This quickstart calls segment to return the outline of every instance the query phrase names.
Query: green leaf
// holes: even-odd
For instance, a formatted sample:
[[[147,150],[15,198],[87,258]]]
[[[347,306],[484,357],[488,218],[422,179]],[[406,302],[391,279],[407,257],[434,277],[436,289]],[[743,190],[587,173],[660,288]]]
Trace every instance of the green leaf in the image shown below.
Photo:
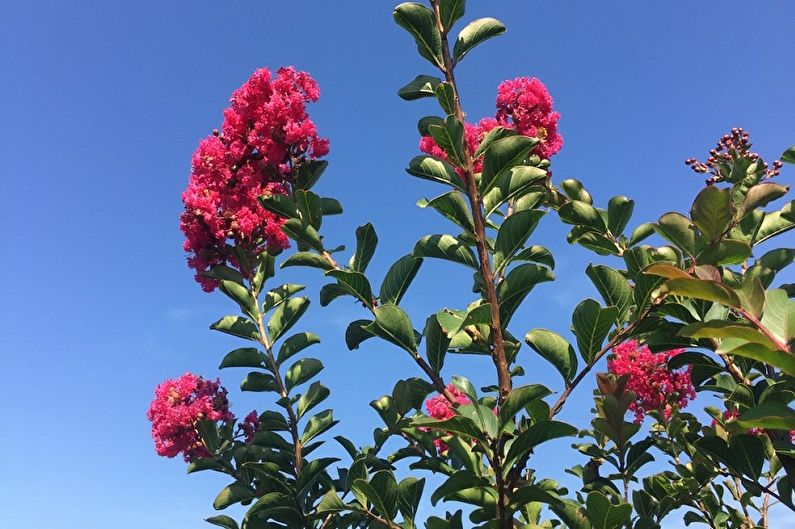
[[[591,264],[586,268],[586,273],[593,283],[604,300],[607,306],[614,306],[618,308],[619,312],[619,317],[622,319],[627,316],[632,305],[633,297],[631,288],[625,277],[618,271],[603,265],[595,265]]]
[[[341,203],[337,200],[332,198],[324,197],[320,197],[320,204],[323,216],[339,215],[343,213],[343,209]]]
[[[356,229],[356,239],[357,241],[355,254],[351,258],[349,265],[354,272],[364,272],[374,254],[378,239],[375,230],[371,223],[360,226]]]
[[[630,237],[629,244],[630,246],[634,246],[654,233],[655,223],[643,223],[634,229]]]
[[[240,529],[236,521],[230,517],[225,515],[220,515],[205,519],[208,523],[228,529]]]
[[[304,285],[292,284],[283,284],[266,292],[265,299],[263,303],[262,312],[266,313],[279,305],[292,296],[292,295],[305,289]]]
[[[497,141],[486,151],[480,185],[481,194],[485,195],[496,185],[501,177],[523,162],[528,156],[533,147],[538,143],[537,139],[517,135],[504,138]]]
[[[242,382],[240,386],[242,391],[253,392],[273,392],[278,391],[278,385],[275,378],[272,375],[256,371],[254,372],[250,372]]]
[[[309,380],[319,373],[323,369],[323,365],[319,360],[312,358],[303,358],[292,365],[288,370],[285,376],[285,386],[288,392],[295,387]]]
[[[373,307],[373,296],[371,287],[369,282],[365,275],[359,272],[344,270],[332,270],[325,273],[327,276],[335,278],[343,292],[356,298],[368,307]]]
[[[453,26],[457,20],[464,16],[466,0],[440,0],[439,5],[440,17],[444,31],[449,31]]]
[[[338,421],[333,421],[333,414],[332,410],[326,410],[315,415],[308,421],[300,440],[302,444],[306,445],[311,440],[334,426]]]
[[[706,322],[698,322],[690,324],[679,330],[679,335],[698,339],[705,338],[736,338],[747,342],[756,343],[771,348],[775,347],[773,343],[766,337],[758,331],[755,327],[734,321],[711,320]]]
[[[795,201],[791,201],[780,210],[766,214],[754,238],[753,244],[757,245],[773,237],[781,234],[795,227]]]
[[[507,326],[513,315],[527,296],[535,286],[540,283],[554,280],[555,276],[549,269],[535,264],[523,264],[511,270],[508,274],[499,284],[497,288],[497,295],[499,301],[501,324]]]
[[[396,22],[414,37],[420,55],[441,69],[444,63],[442,52],[442,39],[436,24],[435,15],[429,8],[417,3],[407,2],[399,5],[395,8],[393,15]]]
[[[309,332],[303,332],[294,335],[284,340],[279,350],[277,360],[280,364],[304,349],[321,341],[318,336]]]
[[[424,333],[425,339],[426,355],[430,365],[434,372],[440,374],[444,364],[445,356],[449,346],[450,341],[440,324],[436,315],[432,315],[427,319]]]
[[[786,163],[795,164],[795,145],[786,150],[780,157],[781,161]]]
[[[692,278],[681,278],[667,281],[663,286],[661,291],[667,294],[681,296],[715,302],[731,307],[740,308],[741,304],[738,296],[733,290],[720,283],[715,281],[703,280]]]
[[[572,436],[577,433],[577,428],[562,422],[549,420],[551,421],[544,421],[533,424],[515,438],[509,449],[504,462],[504,468],[508,469],[520,458],[532,450],[537,446],[547,441],[559,438]]]
[[[299,165],[297,175],[296,175],[293,187],[296,189],[303,189],[308,190],[316,183],[329,164],[327,161],[310,160],[306,160]]]
[[[463,264],[477,270],[479,266],[474,253],[469,246],[456,237],[446,234],[439,234],[422,237],[416,244],[413,251],[413,256],[417,258],[426,257],[443,259]]]
[[[418,201],[417,205],[422,208],[430,206],[447,218],[468,232],[474,233],[474,226],[472,216],[466,202],[462,196],[458,191],[451,191],[434,198],[429,201],[425,199]]]
[[[659,220],[656,226],[658,233],[663,237],[674,244],[680,249],[690,255],[695,257],[697,248],[696,243],[697,235],[695,225],[688,219],[679,213],[671,212],[663,215]]]
[[[416,352],[417,346],[415,334],[410,320],[407,314],[400,308],[395,305],[389,304],[385,304],[374,308],[375,322],[365,327],[371,333],[399,346],[412,354]]]
[[[708,247],[696,257],[699,264],[709,264],[718,266],[723,265],[738,264],[742,263],[751,256],[752,250],[749,244],[744,241],[728,239],[724,239]]]
[[[740,345],[732,347],[725,347],[727,342],[723,342],[721,345],[722,352],[734,356],[739,356],[762,362],[779,369],[791,376],[795,376],[795,355],[776,349],[772,349],[757,343],[741,343]]]
[[[440,106],[446,115],[452,115],[456,112],[455,107],[456,103],[455,98],[455,92],[452,85],[448,82],[442,82],[435,88],[436,96]],[[429,132],[430,134],[432,125],[428,125]]]
[[[455,62],[459,62],[468,52],[481,43],[506,31],[505,26],[499,21],[493,18],[481,18],[470,23],[461,30],[454,46],[453,55]]]
[[[550,390],[544,386],[539,384],[532,384],[513,389],[499,410],[501,425],[513,424],[514,417],[533,401],[547,396],[551,394]]]
[[[318,381],[312,383],[305,393],[299,398],[297,405],[297,414],[299,419],[309,411],[326,399],[330,394],[330,390],[324,386]]]
[[[603,219],[599,211],[588,203],[576,200],[572,200],[559,208],[558,213],[561,220],[568,224],[585,226],[595,230],[600,233],[604,233],[607,229]]]
[[[251,506],[246,514],[246,521],[262,517],[268,517],[273,518],[286,513],[289,517],[297,516],[298,513],[291,498],[287,495],[281,492],[268,492],[258,498],[256,502]]]
[[[398,305],[417,273],[423,261],[423,260],[410,254],[402,257],[391,266],[384,279],[380,289],[379,299],[382,304],[393,304]]]
[[[252,320],[238,316],[227,316],[210,325],[210,328],[224,333],[254,341],[259,341],[259,336],[257,326]]]
[[[417,125],[418,131],[421,136],[430,136],[429,127],[432,125],[444,125],[444,119],[440,117],[436,116],[425,116],[419,120]]]
[[[521,249],[535,229],[545,212],[540,210],[525,210],[515,212],[504,221],[498,232],[495,244],[494,263],[495,274],[498,274],[504,267],[513,255]]]
[[[528,261],[538,263],[545,265],[552,270],[555,268],[555,263],[554,258],[549,250],[542,246],[538,245],[533,245],[522,250],[515,255],[512,260],[514,262],[519,261],[517,262]]]
[[[496,185],[487,193],[483,196],[484,214],[486,218],[493,214],[499,207],[510,200],[512,200],[528,191],[536,184],[547,177],[547,172],[540,168],[529,166],[517,166],[507,173],[497,179]]]
[[[617,196],[610,199],[608,203],[608,228],[613,235],[617,237],[622,234],[632,215],[634,207],[634,201],[624,196]]]
[[[311,461],[302,468],[298,482],[296,486],[298,491],[296,495],[299,498],[309,491],[314,483],[323,475],[325,470],[333,463],[340,461],[340,459],[328,457],[330,458],[320,458]]]
[[[409,101],[427,97],[435,97],[435,89],[442,81],[437,77],[425,75],[419,75],[412,81],[401,88],[398,92],[399,97],[405,100]]]
[[[592,492],[587,496],[586,507],[586,512],[591,524],[592,529],[620,529],[626,525],[632,512],[632,506],[626,503],[622,503],[618,505],[613,505],[605,495],[599,492]]]
[[[219,284],[219,289],[231,299],[236,302],[245,313],[251,317],[256,319],[258,312],[258,306],[257,301],[251,293],[243,286],[233,281],[227,280],[221,280]]]
[[[235,282],[239,285],[243,286],[245,280],[242,274],[237,270],[228,266],[222,265],[216,265],[210,270],[204,273],[205,276],[220,280],[227,280]]]
[[[324,252],[324,247],[319,235],[315,228],[307,224],[303,224],[300,219],[288,219],[282,226],[282,230],[287,236],[300,243],[312,248],[319,252]]]
[[[783,403],[774,401],[767,401],[742,413],[737,420],[738,424],[744,428],[755,428],[790,431],[795,430],[795,411]]]
[[[391,471],[384,470],[373,473],[369,483],[363,479],[355,479],[351,488],[360,495],[366,497],[380,515],[391,522],[395,518],[397,507],[397,484]]]
[[[414,158],[410,161],[409,166],[406,170],[410,175],[424,179],[452,186],[464,192],[465,191],[460,178],[450,164],[445,161],[441,160],[426,155],[422,155]]]
[[[574,349],[566,340],[556,333],[545,329],[535,329],[526,334],[525,340],[532,349],[554,366],[563,378],[568,387],[577,371],[578,363]]]
[[[748,192],[743,203],[742,208],[745,213],[758,208],[763,207],[769,203],[787,194],[790,187],[768,182],[758,184],[752,187]]]
[[[412,426],[414,426],[455,433],[466,437],[479,439],[484,435],[474,422],[468,418],[460,416],[456,416],[445,420],[439,420],[429,417],[420,417],[412,420]]]
[[[294,200],[290,196],[279,194],[272,194],[268,196],[259,197],[259,201],[263,208],[277,215],[288,219],[293,218],[299,218],[299,213],[298,208]]]
[[[567,179],[560,182],[560,185],[565,194],[572,200],[577,200],[592,205],[593,203],[593,198],[587,191],[579,180],[573,179]]]
[[[350,509],[338,495],[335,490],[329,490],[323,497],[316,508],[316,512],[319,514],[344,512]]]
[[[437,144],[447,155],[449,161],[458,166],[463,166],[464,154],[464,125],[451,113],[445,120],[444,125],[429,125],[429,132]]]
[[[219,369],[234,367],[261,367],[266,358],[267,357],[256,348],[239,348],[232,351],[225,356],[219,366]]]
[[[309,299],[305,297],[298,297],[289,299],[278,306],[270,318],[267,325],[269,335],[271,342],[274,342],[291,328],[294,326],[307,309],[310,303]]]
[[[213,502],[213,507],[217,510],[221,510],[236,503],[254,498],[253,492],[245,485],[239,482],[234,482],[221,491]]]
[[[691,218],[703,235],[710,241],[717,241],[728,229],[733,215],[730,189],[722,189],[715,186],[708,186],[698,194],[691,208]]]
[[[685,271],[671,264],[663,262],[657,262],[649,265],[642,269],[641,272],[646,275],[651,275],[663,277],[667,279],[691,279],[692,277]]]
[[[322,269],[323,270],[330,270],[334,268],[333,264],[325,257],[319,254],[308,252],[298,252],[288,257],[281,265],[281,268],[284,268],[294,266],[304,266]]]
[[[761,322],[762,326],[771,332],[783,342],[788,344],[795,336],[795,301],[790,300],[786,291],[782,289],[775,289],[766,292],[764,310]]]
[[[323,212],[320,197],[313,192],[299,189],[295,191],[295,199],[303,222],[319,230],[322,223]]]
[[[602,348],[602,344],[616,320],[619,312],[617,308],[613,306],[602,308],[596,300],[588,299],[579,304],[575,309],[572,316],[573,327],[581,357],[589,364],[593,363],[595,354]]]
[[[372,320],[359,319],[352,322],[347,327],[345,335],[346,344],[349,350],[353,350],[358,349],[361,343],[374,336],[371,332],[367,330],[368,326],[374,323]]]
[[[478,159],[497,141],[506,137],[516,135],[516,131],[515,130],[503,127],[495,127],[495,128],[486,133],[483,138],[473,156],[474,159]]]
[[[416,526],[414,522],[422,495],[425,482],[425,478],[419,479],[412,477],[407,477],[398,484],[397,495],[398,508],[404,519],[404,523],[407,523],[406,529],[412,529]]]

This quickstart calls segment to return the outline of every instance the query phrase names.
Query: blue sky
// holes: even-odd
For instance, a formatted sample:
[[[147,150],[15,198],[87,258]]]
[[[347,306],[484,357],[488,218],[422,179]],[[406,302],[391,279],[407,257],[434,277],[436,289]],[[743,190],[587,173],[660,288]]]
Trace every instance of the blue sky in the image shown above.
[[[224,480],[207,474],[185,477],[183,463],[155,456],[144,413],[158,381],[191,371],[215,378],[221,356],[237,345],[232,338],[211,334],[207,324],[234,309],[222,296],[202,293],[185,265],[177,219],[192,152],[200,138],[218,125],[229,94],[259,66],[293,65],[312,73],[321,85],[322,99],[310,111],[322,134],[331,138],[330,167],[318,189],[343,201],[347,213],[327,223],[328,240],[350,245],[355,226],[372,220],[382,241],[370,270],[383,271],[421,236],[449,228],[432,213],[415,209],[415,201],[442,191],[402,172],[417,150],[416,119],[434,110],[431,103],[405,103],[394,92],[418,73],[430,73],[406,34],[392,23],[390,1],[294,2],[192,0],[75,2],[43,1],[6,3],[0,10],[0,219],[0,252],[5,278],[0,314],[0,368],[6,393],[0,405],[6,424],[0,447],[5,457],[0,488],[0,526],[21,528],[120,529],[201,527]],[[633,226],[671,209],[687,210],[701,182],[681,162],[690,155],[702,156],[725,130],[737,124],[750,130],[761,154],[772,159],[795,141],[792,56],[795,34],[783,22],[792,16],[791,1],[697,3],[547,2],[470,0],[468,18],[493,15],[507,23],[509,33],[469,54],[458,72],[465,107],[473,120],[492,113],[496,88],[500,80],[524,75],[541,77],[555,97],[565,146],[554,162],[555,177],[581,179],[602,205],[613,194],[627,194],[637,201]],[[351,302],[339,301],[323,311],[315,300],[322,282],[317,274],[292,270],[281,273],[280,281],[305,282],[315,303],[301,325],[324,339],[314,352],[327,366],[321,377],[330,388],[341,432],[364,444],[379,420],[366,404],[389,390],[396,379],[418,374],[402,352],[372,341],[353,354],[343,346],[344,325],[362,315]],[[566,332],[572,308],[583,298],[596,295],[583,273],[590,254],[565,244],[565,229],[550,215],[532,239],[553,249],[558,261],[558,282],[541,286],[513,321],[515,335],[539,326]],[[457,285],[470,281],[467,272],[442,263],[426,263],[404,304],[418,322],[443,306],[462,307],[471,299]],[[450,360],[446,375],[462,374],[484,383],[491,363],[478,356]],[[222,373],[238,415],[267,405],[256,395],[242,395],[236,388],[244,372]],[[573,461],[566,442],[554,446],[541,458],[544,474],[559,476]],[[585,427],[591,390],[583,386],[570,401],[564,418]],[[539,380],[559,389],[555,375],[524,349],[519,358]],[[792,169],[781,178],[792,183]]]

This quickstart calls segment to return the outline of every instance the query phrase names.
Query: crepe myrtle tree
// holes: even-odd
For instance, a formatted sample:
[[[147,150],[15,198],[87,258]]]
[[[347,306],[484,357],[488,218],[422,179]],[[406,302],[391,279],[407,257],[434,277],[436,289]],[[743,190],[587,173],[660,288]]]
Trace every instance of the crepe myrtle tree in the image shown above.
[[[195,153],[181,221],[191,268],[205,291],[219,290],[239,307],[239,313],[221,318],[210,327],[246,342],[223,357],[219,367],[248,369],[240,389],[272,396],[238,423],[221,382],[187,374],[159,385],[148,414],[159,455],[185,457],[189,472],[212,471],[228,475],[231,481],[214,500],[216,510],[242,503],[242,519],[220,513],[206,521],[225,528],[487,528],[654,529],[669,515],[716,529],[767,527],[774,512],[792,509],[795,480],[795,353],[795,287],[776,278],[795,258],[795,248],[774,248],[769,241],[795,227],[793,201],[774,206],[790,189],[776,180],[784,162],[795,163],[795,147],[769,166],[751,148],[748,133],[739,128],[722,137],[705,162],[689,159],[686,165],[707,179],[688,213],[671,212],[628,231],[635,203],[622,195],[597,208],[581,181],[552,179],[549,160],[563,147],[552,99],[542,81],[532,78],[509,79],[498,86],[495,115],[468,123],[455,71],[476,47],[506,30],[493,18],[474,20],[453,33],[465,13],[465,0],[432,0],[430,4],[404,3],[394,9],[394,20],[411,35],[428,69],[397,92],[404,99],[435,98],[440,114],[419,119],[420,155],[408,162],[408,174],[440,184],[442,194],[417,204],[450,220],[452,233],[426,235],[388,269],[377,287],[368,269],[379,240],[371,223],[356,229],[354,254],[344,261],[321,233],[324,217],[343,213],[339,201],[311,191],[328,164],[321,160],[330,147],[307,114],[306,105],[320,97],[316,81],[296,69],[258,70],[233,94],[221,128],[202,140]],[[361,305],[362,317],[349,324],[344,339],[351,350],[366,340],[380,340],[404,354],[417,376],[397,381],[391,392],[369,403],[384,422],[364,444],[338,436],[339,457],[315,456],[336,422],[330,409],[319,410],[330,392],[317,378],[324,365],[304,352],[320,340],[313,332],[292,332],[310,305],[301,285],[273,283],[277,268],[297,266],[317,268],[329,282],[319,292],[321,307],[348,296]],[[596,297],[580,302],[559,329],[532,328],[532,322],[514,321],[515,312],[537,284],[554,280],[552,252],[532,240],[534,229],[545,216],[572,226],[567,240],[601,257],[584,270]],[[414,319],[399,306],[425,259],[439,259],[472,272],[472,302],[465,307],[434,307],[424,319]],[[534,457],[549,440],[568,437],[579,464],[566,470],[579,485],[570,489],[534,470]],[[480,388],[444,369],[448,353],[488,356],[494,364],[493,384]],[[573,391],[591,387],[595,397],[591,424],[571,425],[555,419]],[[558,387],[516,383],[528,365],[546,361],[561,375]],[[722,403],[698,415],[682,411],[701,392]],[[438,485],[423,503],[427,475]]]

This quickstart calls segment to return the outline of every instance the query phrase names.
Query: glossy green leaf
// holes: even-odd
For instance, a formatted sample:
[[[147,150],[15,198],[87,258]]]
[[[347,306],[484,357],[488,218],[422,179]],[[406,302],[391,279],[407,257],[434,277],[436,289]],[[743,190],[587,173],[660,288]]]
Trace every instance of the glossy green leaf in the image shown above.
[[[634,229],[630,237],[629,244],[631,246],[633,246],[644,240],[650,236],[654,233],[655,223],[643,223]]]
[[[577,371],[578,363],[577,357],[573,348],[565,339],[556,333],[545,329],[535,329],[526,334],[525,340],[530,347],[554,366],[563,378],[567,386],[569,385]]]
[[[765,363],[778,369],[791,376],[795,376],[795,355],[776,349],[772,349],[757,343],[741,343],[737,346],[735,341],[730,342],[733,346],[726,346],[726,342],[721,344],[721,350],[726,354],[733,356],[739,356]]]
[[[505,26],[499,21],[493,18],[481,18],[470,23],[461,30],[454,46],[453,57],[456,62],[462,60],[465,55],[476,46],[489,39],[504,33],[506,30]]]
[[[413,256],[419,258],[426,257],[443,259],[466,265],[474,269],[478,269],[479,265],[474,253],[470,247],[459,239],[453,236],[445,234],[425,236],[418,241],[414,247]]]
[[[264,298],[262,312],[266,313],[278,306],[291,297],[292,295],[305,289],[305,286],[297,284],[288,284],[290,283],[281,285],[266,292]]]
[[[756,245],[792,229],[795,225],[795,200],[787,204],[779,211],[772,212],[765,215],[763,220],[754,238],[753,244]]]
[[[410,320],[407,314],[400,308],[395,305],[389,304],[385,304],[374,308],[375,322],[365,327],[369,332],[386,340],[404,349],[412,354],[416,352],[417,346],[415,334]]]
[[[466,0],[439,0],[439,6],[440,20],[445,31],[449,31],[458,20],[464,16],[465,10]]]
[[[446,115],[452,115],[456,113],[456,103],[455,92],[452,85],[448,82],[442,82],[435,88],[436,96],[440,106]],[[429,125],[428,129],[430,134],[432,125]]]
[[[372,223],[367,224],[360,226],[356,229],[356,241],[357,241],[355,253],[351,258],[349,265],[354,272],[364,272],[374,254],[378,242],[378,238]]]
[[[702,234],[710,241],[716,241],[728,230],[733,214],[731,200],[731,191],[727,189],[722,189],[715,186],[707,186],[697,196],[691,209],[691,218]]]
[[[464,165],[464,125],[452,114],[447,116],[443,125],[429,125],[429,131],[436,143],[447,155],[448,160],[459,167]]]
[[[318,514],[333,513],[337,513],[350,510],[350,509],[334,490],[329,490],[323,497],[315,509]]]
[[[739,308],[741,303],[736,293],[731,289],[722,284],[715,281],[702,280],[693,278],[683,278],[679,279],[673,279],[666,282],[661,289],[666,294],[686,297],[719,303],[731,307]]]
[[[494,261],[494,265],[495,273],[499,273],[507,263],[524,245],[546,212],[539,210],[525,210],[515,212],[504,221],[498,232],[495,244]]]
[[[456,224],[468,232],[474,233],[474,226],[472,216],[468,206],[462,195],[457,191],[452,191],[436,197],[430,200],[423,199],[418,201],[417,205],[422,208],[431,207]]]
[[[398,508],[403,517],[407,529],[412,529],[417,526],[414,522],[419,506],[421,500],[425,482],[425,478],[419,479],[412,477],[404,478],[398,485],[397,490],[397,496]]]
[[[496,127],[485,134],[473,156],[474,159],[478,159],[497,141],[506,137],[516,135],[516,131],[512,129],[503,127]]]
[[[268,332],[271,342],[275,342],[280,337],[285,334],[288,330],[294,326],[307,309],[310,303],[309,299],[305,297],[299,297],[297,298],[291,298],[279,305],[275,310],[269,320],[267,326]]]
[[[373,296],[372,289],[368,280],[365,275],[359,272],[344,270],[331,270],[326,273],[327,276],[335,278],[343,291],[347,294],[356,298],[368,307],[373,307]]]
[[[607,306],[614,306],[618,308],[620,318],[626,317],[632,305],[633,298],[632,293],[632,289],[627,280],[621,273],[614,269],[601,265],[595,265],[591,264],[586,269],[586,273],[593,283],[605,302]]]
[[[279,349],[277,360],[280,364],[304,349],[315,344],[320,343],[320,338],[316,335],[310,332],[302,332],[292,336],[283,341]]]
[[[572,316],[573,327],[581,357],[589,364],[593,362],[596,354],[602,347],[604,341],[618,316],[618,309],[613,306],[602,308],[596,300],[588,299],[579,304],[575,309]]]
[[[795,301],[790,300],[787,291],[780,289],[766,291],[764,310],[761,322],[762,326],[771,332],[783,342],[787,343],[795,338]]]
[[[450,164],[444,161],[425,155],[421,155],[412,159],[406,171],[413,176],[455,187],[465,193],[465,191],[460,178]]]
[[[502,205],[511,200],[513,200],[527,192],[535,185],[547,177],[547,172],[540,168],[529,166],[517,166],[507,173],[497,179],[495,186],[487,193],[483,197],[484,212],[485,217],[489,217]]]
[[[450,339],[442,328],[436,316],[432,315],[427,319],[424,332],[426,353],[429,364],[436,374],[440,373],[444,364],[445,356],[450,343]]]
[[[677,246],[680,249],[690,255],[694,256],[697,252],[697,234],[695,225],[689,219],[678,213],[673,212],[664,214],[659,220],[656,225],[656,229],[660,235]]]
[[[281,217],[297,219],[299,216],[298,208],[293,198],[287,195],[277,194],[272,194],[268,196],[260,197],[259,201],[263,208]]]
[[[393,15],[396,22],[414,37],[419,54],[437,67],[443,67],[442,46],[442,39],[437,27],[434,13],[427,7],[418,3],[409,2],[398,5],[395,9]]]
[[[333,414],[332,410],[326,410],[315,415],[308,420],[301,437],[301,443],[305,445],[310,441],[335,425],[338,421],[333,421]]]
[[[229,506],[239,502],[252,499],[254,496],[253,492],[245,485],[239,482],[234,482],[221,491],[213,502],[213,507],[217,510],[222,510]]]
[[[209,523],[227,529],[238,529],[239,527],[236,521],[232,518],[228,516],[224,515],[220,515],[204,519]]]
[[[398,96],[407,101],[415,100],[426,97],[435,97],[435,89],[442,81],[438,77],[425,75],[419,75],[412,81],[403,87],[398,92]]]
[[[769,203],[787,194],[789,187],[770,182],[765,182],[753,186],[748,192],[742,205],[743,211],[747,212],[757,208],[763,207]]]
[[[603,219],[599,211],[588,203],[576,200],[572,200],[559,208],[558,213],[561,220],[567,224],[580,225],[593,229],[600,233],[604,233],[607,229]]]
[[[615,505],[603,494],[599,492],[591,492],[588,496],[586,502],[586,510],[589,521],[590,520],[592,529],[622,529],[627,523],[632,512],[632,506],[626,503]]]
[[[519,413],[529,404],[533,401],[550,395],[551,391],[545,386],[538,384],[531,384],[512,389],[508,397],[500,408],[499,413],[500,421],[501,425],[512,424],[515,416]]]
[[[266,358],[267,357],[256,348],[239,348],[232,351],[225,356],[219,366],[219,369],[234,367],[261,367]]]
[[[346,344],[349,350],[353,350],[358,349],[361,343],[375,335],[366,329],[375,322],[362,319],[351,322],[347,327],[345,335]]]
[[[781,161],[786,163],[795,164],[795,145],[786,150],[780,157]]]
[[[323,369],[323,365],[319,360],[312,358],[303,358],[294,363],[288,370],[285,376],[285,386],[288,392],[293,388],[309,380],[319,373]]]
[[[553,256],[547,248],[537,245],[533,245],[522,250],[515,255],[512,261],[516,262],[527,261],[534,262],[546,265],[551,269],[555,269],[555,261]]]
[[[617,196],[610,199],[608,203],[608,228],[613,235],[617,237],[622,234],[628,223],[631,218],[634,208],[634,201],[624,196]]]
[[[500,178],[522,162],[527,157],[534,146],[538,143],[536,139],[518,135],[504,138],[497,141],[488,149],[484,157],[484,162],[480,185],[481,194],[485,195],[497,184]]]
[[[548,441],[559,438],[572,436],[577,433],[577,428],[562,422],[549,420],[536,423],[530,426],[515,438],[509,449],[504,462],[505,468],[509,468],[521,457],[525,455],[539,445]]]
[[[269,374],[257,371],[253,372],[250,372],[242,382],[240,386],[242,391],[255,392],[275,392],[279,390],[276,379]]]
[[[795,410],[782,403],[774,401],[769,401],[760,404],[742,413],[737,420],[740,425],[745,428],[755,428],[790,431],[795,430]]]
[[[402,257],[391,266],[386,275],[381,286],[379,297],[381,304],[393,304],[398,305],[417,273],[422,263],[422,259],[409,254]]]
[[[535,264],[523,264],[511,270],[499,284],[497,288],[501,322],[503,326],[507,325],[516,311],[527,296],[536,285],[543,282],[553,281],[555,277],[553,272],[546,268]]]
[[[284,268],[294,266],[304,266],[322,269],[323,270],[330,270],[334,268],[333,264],[324,256],[316,253],[308,252],[298,252],[288,257],[281,265],[281,268]]]
[[[310,225],[304,224],[298,219],[288,219],[282,226],[282,231],[290,238],[317,251],[322,253],[324,250],[323,244],[316,229]]]
[[[560,187],[571,200],[575,200],[587,203],[592,206],[593,202],[593,198],[580,181],[575,179],[567,179],[560,182]]]
[[[210,329],[253,341],[259,341],[259,335],[257,325],[249,319],[238,316],[227,316],[210,325]]]

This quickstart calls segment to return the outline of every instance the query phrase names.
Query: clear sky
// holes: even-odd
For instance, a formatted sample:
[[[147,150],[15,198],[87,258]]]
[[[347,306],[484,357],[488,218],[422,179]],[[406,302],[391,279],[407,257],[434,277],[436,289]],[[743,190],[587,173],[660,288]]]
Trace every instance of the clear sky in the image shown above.
[[[234,309],[223,296],[202,293],[185,264],[177,221],[192,152],[200,138],[219,125],[228,96],[256,67],[290,65],[312,72],[322,87],[321,101],[309,109],[322,134],[331,138],[331,165],[318,189],[343,201],[347,213],[329,222],[324,233],[334,243],[351,243],[355,226],[371,220],[382,240],[370,270],[380,274],[422,235],[449,229],[441,219],[413,204],[443,190],[405,175],[403,168],[417,150],[416,119],[434,110],[432,103],[404,103],[394,94],[401,85],[430,68],[415,54],[413,42],[391,19],[392,2],[370,0],[283,2],[261,0],[77,1],[5,1],[0,8],[0,254],[4,279],[0,309],[0,373],[4,380],[0,527],[79,529],[180,529],[201,526],[224,479],[207,474],[185,477],[183,462],[156,457],[144,414],[157,382],[189,371],[215,378],[219,359],[238,342],[210,332],[207,324]],[[492,114],[496,87],[500,80],[526,75],[542,78],[555,98],[565,146],[554,162],[555,178],[581,178],[601,205],[613,194],[627,194],[638,201],[632,226],[672,209],[686,210],[702,182],[681,163],[688,156],[702,157],[720,135],[735,124],[749,129],[762,156],[774,158],[795,141],[792,1],[669,2],[470,0],[468,18],[489,15],[504,20],[509,33],[477,49],[463,61],[459,74],[465,108],[473,119]],[[346,323],[363,315],[351,302],[339,301],[322,311],[317,301],[320,274],[291,270],[281,273],[281,281],[306,282],[314,302],[300,327],[317,332],[324,342],[313,351],[327,366],[320,378],[331,388],[340,432],[363,444],[380,421],[366,403],[390,390],[395,379],[418,374],[404,353],[373,340],[352,354],[343,344]],[[532,238],[556,252],[558,282],[542,285],[513,321],[514,335],[539,326],[566,332],[575,303],[596,295],[583,272],[590,254],[565,242],[565,229],[550,215]],[[417,324],[443,306],[462,308],[468,301],[469,273],[446,263],[426,263],[404,303]],[[236,388],[244,372],[227,370],[222,376],[238,415],[267,405],[260,395],[242,395]],[[543,453],[540,468],[554,477],[577,461],[566,440]],[[462,374],[484,383],[491,363],[480,356],[450,360],[445,375]],[[566,408],[564,419],[586,427],[591,388],[582,386]],[[536,378],[559,390],[558,379],[524,348],[519,358]],[[787,169],[781,179],[792,184],[793,170]]]

